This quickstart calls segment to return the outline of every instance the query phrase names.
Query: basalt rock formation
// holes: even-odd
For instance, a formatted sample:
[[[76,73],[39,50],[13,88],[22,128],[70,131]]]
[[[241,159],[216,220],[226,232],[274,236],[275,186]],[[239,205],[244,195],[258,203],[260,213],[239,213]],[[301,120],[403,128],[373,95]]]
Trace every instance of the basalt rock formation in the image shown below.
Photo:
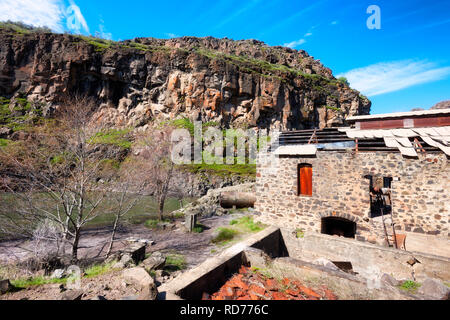
[[[148,38],[138,38],[126,41],[116,42],[88,37],[32,31],[21,32],[3,27],[0,31],[0,96],[8,99],[13,103],[19,96],[42,106],[44,116],[61,106],[62,98],[67,94],[81,93],[94,97],[98,102],[98,119],[114,126],[144,127],[151,119],[174,119],[178,117],[187,117],[192,120],[213,121],[224,127],[255,127],[286,130],[344,125],[346,116],[369,113],[371,104],[369,100],[350,87],[346,82],[335,78],[330,70],[305,52],[282,47],[271,47],[259,41],[185,37],[167,40]]]

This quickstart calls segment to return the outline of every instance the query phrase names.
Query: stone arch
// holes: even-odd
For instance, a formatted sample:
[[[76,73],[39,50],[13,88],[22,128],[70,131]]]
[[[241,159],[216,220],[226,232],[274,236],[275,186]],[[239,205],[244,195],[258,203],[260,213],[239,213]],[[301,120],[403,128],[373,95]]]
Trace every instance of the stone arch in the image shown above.
[[[336,235],[341,236],[349,238],[355,238],[357,233],[357,223],[358,219],[352,215],[346,214],[339,214],[335,212],[320,214],[321,222],[321,234]]]

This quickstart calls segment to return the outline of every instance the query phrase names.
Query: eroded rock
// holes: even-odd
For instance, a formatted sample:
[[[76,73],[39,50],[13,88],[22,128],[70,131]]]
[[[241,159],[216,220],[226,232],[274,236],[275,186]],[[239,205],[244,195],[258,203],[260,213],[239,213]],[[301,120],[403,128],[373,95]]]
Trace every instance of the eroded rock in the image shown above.
[[[444,284],[440,280],[431,278],[428,278],[423,281],[418,291],[419,294],[422,294],[433,298],[439,300],[449,300],[450,298],[450,288]]]

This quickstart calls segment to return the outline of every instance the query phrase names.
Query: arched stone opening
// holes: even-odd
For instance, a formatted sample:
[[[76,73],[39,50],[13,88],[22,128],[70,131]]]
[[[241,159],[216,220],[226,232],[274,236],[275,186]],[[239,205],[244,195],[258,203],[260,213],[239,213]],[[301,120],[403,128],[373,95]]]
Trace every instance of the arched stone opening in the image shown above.
[[[357,226],[355,222],[341,217],[331,216],[327,217],[321,217],[321,234],[335,235],[342,236],[348,238],[355,238],[356,232],[356,228]]]

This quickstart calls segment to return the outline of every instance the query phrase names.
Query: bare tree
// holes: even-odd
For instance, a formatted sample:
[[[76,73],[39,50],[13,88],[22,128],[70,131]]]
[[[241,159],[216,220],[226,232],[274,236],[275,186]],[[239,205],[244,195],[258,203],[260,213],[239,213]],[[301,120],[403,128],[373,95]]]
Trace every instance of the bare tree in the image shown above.
[[[146,132],[139,141],[139,144],[142,148],[139,153],[142,177],[148,181],[147,185],[148,187],[155,197],[158,203],[158,212],[159,220],[163,220],[164,205],[169,192],[170,183],[174,173],[174,164],[171,159],[171,153],[172,149],[171,136],[174,128],[167,124],[156,126]]]
[[[130,157],[125,163],[123,163],[113,179],[113,181],[110,185],[109,199],[110,207],[108,210],[113,217],[114,217],[111,234],[106,253],[106,257],[110,257],[115,239],[116,234],[120,224],[133,207],[142,199],[144,189],[147,183],[145,179],[141,179],[140,165],[137,164],[139,160],[134,157]]]
[[[106,152],[97,152],[98,146],[91,140],[101,130],[99,126],[92,124],[90,120],[95,109],[95,103],[87,98],[79,97],[71,97],[57,111],[57,120],[33,131],[33,138],[21,144],[21,152],[12,153],[1,150],[1,159],[16,167],[16,171],[20,173],[24,182],[21,188],[11,187],[7,179],[3,179],[4,188],[14,196],[15,208],[0,207],[0,223],[3,232],[32,236],[32,231],[43,221],[48,220],[53,222],[59,229],[65,243],[69,243],[71,247],[71,256],[73,261],[78,260],[78,251],[82,228],[99,214],[99,206],[105,198],[105,193],[98,179],[101,160],[110,157]]]

